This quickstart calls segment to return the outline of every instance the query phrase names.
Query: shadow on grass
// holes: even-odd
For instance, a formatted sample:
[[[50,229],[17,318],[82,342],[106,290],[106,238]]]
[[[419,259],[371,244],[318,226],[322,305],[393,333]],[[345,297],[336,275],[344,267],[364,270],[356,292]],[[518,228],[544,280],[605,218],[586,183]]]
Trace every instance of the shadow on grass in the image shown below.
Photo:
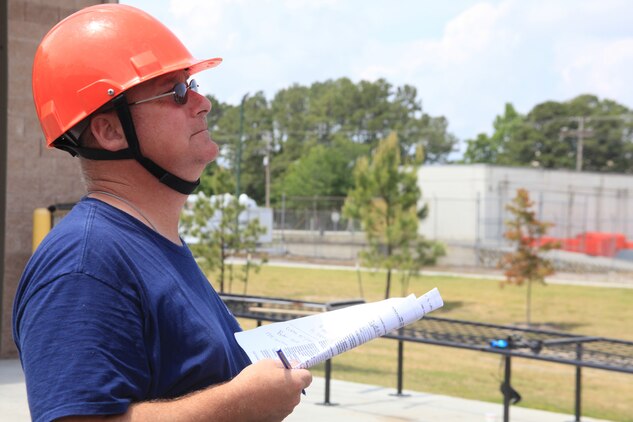
[[[585,326],[588,324],[573,322],[555,322],[551,321],[549,322],[532,322],[529,326],[524,322],[518,322],[512,325],[521,328],[527,328],[540,330],[559,331],[571,331]]]
[[[364,375],[368,374],[384,376],[389,375],[384,369],[377,368],[373,368],[369,366],[359,365],[352,365],[339,362],[338,363],[335,359],[332,363],[332,373],[340,372],[357,373],[359,372],[364,374]],[[314,367],[313,370],[319,371],[324,371],[323,363],[319,365]]]
[[[450,312],[450,311],[461,308],[464,304],[464,302],[462,301],[445,301],[443,307],[434,312],[433,314]]]

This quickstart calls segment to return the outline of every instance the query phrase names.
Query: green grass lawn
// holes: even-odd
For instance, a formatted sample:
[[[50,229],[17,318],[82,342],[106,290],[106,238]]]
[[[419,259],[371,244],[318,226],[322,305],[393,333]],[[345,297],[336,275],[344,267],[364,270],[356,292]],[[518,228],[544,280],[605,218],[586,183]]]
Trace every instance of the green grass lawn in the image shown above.
[[[532,323],[552,329],[587,335],[633,340],[633,289],[617,289],[549,284],[532,286]],[[501,403],[500,383],[503,377],[503,366],[498,355],[431,345],[405,343],[404,364],[405,368],[404,385],[406,389]],[[500,286],[499,281],[439,276],[423,276],[411,280],[408,290],[404,293],[397,281],[392,287],[392,297],[410,293],[421,294],[437,286],[445,302],[445,308],[434,312],[433,316],[503,324],[525,323],[526,287]],[[302,269],[264,266],[259,274],[252,275],[247,294],[316,301],[320,302],[361,297],[358,275],[355,271]],[[515,358],[512,362],[512,385],[523,397],[520,406],[573,414],[575,391],[575,366]],[[633,374],[583,368],[582,416],[633,422]],[[378,339],[333,359],[333,378],[396,388],[397,362],[397,342],[389,339]],[[362,272],[362,290],[366,301],[382,300],[384,295],[385,273]],[[243,293],[244,285],[234,281],[232,293]],[[255,327],[255,321],[242,320],[244,329]],[[313,370],[315,375],[323,375],[322,367]],[[336,391],[331,394],[335,402]]]

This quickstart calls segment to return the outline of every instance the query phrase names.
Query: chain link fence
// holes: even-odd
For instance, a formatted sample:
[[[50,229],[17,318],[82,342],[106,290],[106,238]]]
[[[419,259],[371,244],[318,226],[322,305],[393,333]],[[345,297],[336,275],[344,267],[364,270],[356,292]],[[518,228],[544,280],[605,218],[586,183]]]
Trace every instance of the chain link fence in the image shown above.
[[[596,193],[552,192],[542,191],[531,195],[534,202],[533,210],[537,219],[553,224],[547,236],[560,239],[576,237],[585,233],[594,232],[620,234],[633,242],[633,215],[629,215],[629,209],[633,210],[633,196],[622,190],[611,192]],[[505,223],[513,216],[505,209],[514,197],[510,194],[500,195],[477,195],[470,198],[462,198],[447,196],[436,196],[422,199],[429,209],[429,216],[421,222],[421,231],[427,238],[449,241],[467,241],[499,244],[504,242]],[[345,197],[316,197],[284,197],[281,202],[274,210],[274,230],[284,230],[356,232],[361,230],[360,222],[345,218],[342,214]]]
[[[561,249],[550,252],[548,256],[559,271],[580,272],[618,271],[633,272],[633,260],[627,260],[627,253],[633,254],[633,217],[627,211],[633,208],[633,198],[623,191],[579,192],[541,191],[530,194],[534,204],[532,209],[537,219],[551,223],[546,239],[559,242]],[[515,196],[509,186],[501,194],[475,194],[470,199],[436,195],[422,200],[429,210],[428,217],[420,222],[420,234],[428,239],[440,241],[448,247],[449,256],[442,261],[448,265],[495,267],[501,256],[513,247],[504,237],[506,222],[513,217],[506,207]],[[332,259],[355,260],[365,244],[360,222],[344,218],[342,211],[345,197],[293,197],[283,199],[281,206],[274,209],[274,228],[276,240],[286,254],[306,255],[318,259]]]
[[[321,235],[325,232],[357,232],[361,230],[360,223],[353,219],[344,218],[342,211],[346,197],[323,196],[303,197],[283,197],[280,205],[274,209],[274,230],[279,232],[286,231],[302,231]]]

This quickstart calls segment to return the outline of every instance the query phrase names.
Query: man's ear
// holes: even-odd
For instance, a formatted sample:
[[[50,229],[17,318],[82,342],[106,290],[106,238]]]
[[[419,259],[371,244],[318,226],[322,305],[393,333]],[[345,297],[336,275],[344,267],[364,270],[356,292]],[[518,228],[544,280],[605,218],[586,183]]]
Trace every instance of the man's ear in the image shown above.
[[[90,124],[90,128],[94,138],[99,148],[111,151],[116,151],[127,148],[128,144],[124,134],[124,132],[119,119],[115,112],[107,112],[105,113],[99,113],[92,117]]]

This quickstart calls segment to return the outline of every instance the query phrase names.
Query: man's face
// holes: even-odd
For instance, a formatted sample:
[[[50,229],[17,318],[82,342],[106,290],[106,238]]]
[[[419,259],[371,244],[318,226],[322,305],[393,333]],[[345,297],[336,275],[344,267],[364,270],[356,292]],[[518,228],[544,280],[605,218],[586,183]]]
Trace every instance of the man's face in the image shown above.
[[[211,102],[204,96],[189,89],[187,104],[177,104],[172,95],[130,106],[133,119],[142,154],[170,172],[186,180],[194,181],[199,178],[205,166],[218,156],[218,146],[211,140],[207,127],[207,115],[211,109]],[[184,71],[178,71],[151,80],[131,89],[127,95],[129,104],[172,91],[176,83],[187,82],[188,74]]]

